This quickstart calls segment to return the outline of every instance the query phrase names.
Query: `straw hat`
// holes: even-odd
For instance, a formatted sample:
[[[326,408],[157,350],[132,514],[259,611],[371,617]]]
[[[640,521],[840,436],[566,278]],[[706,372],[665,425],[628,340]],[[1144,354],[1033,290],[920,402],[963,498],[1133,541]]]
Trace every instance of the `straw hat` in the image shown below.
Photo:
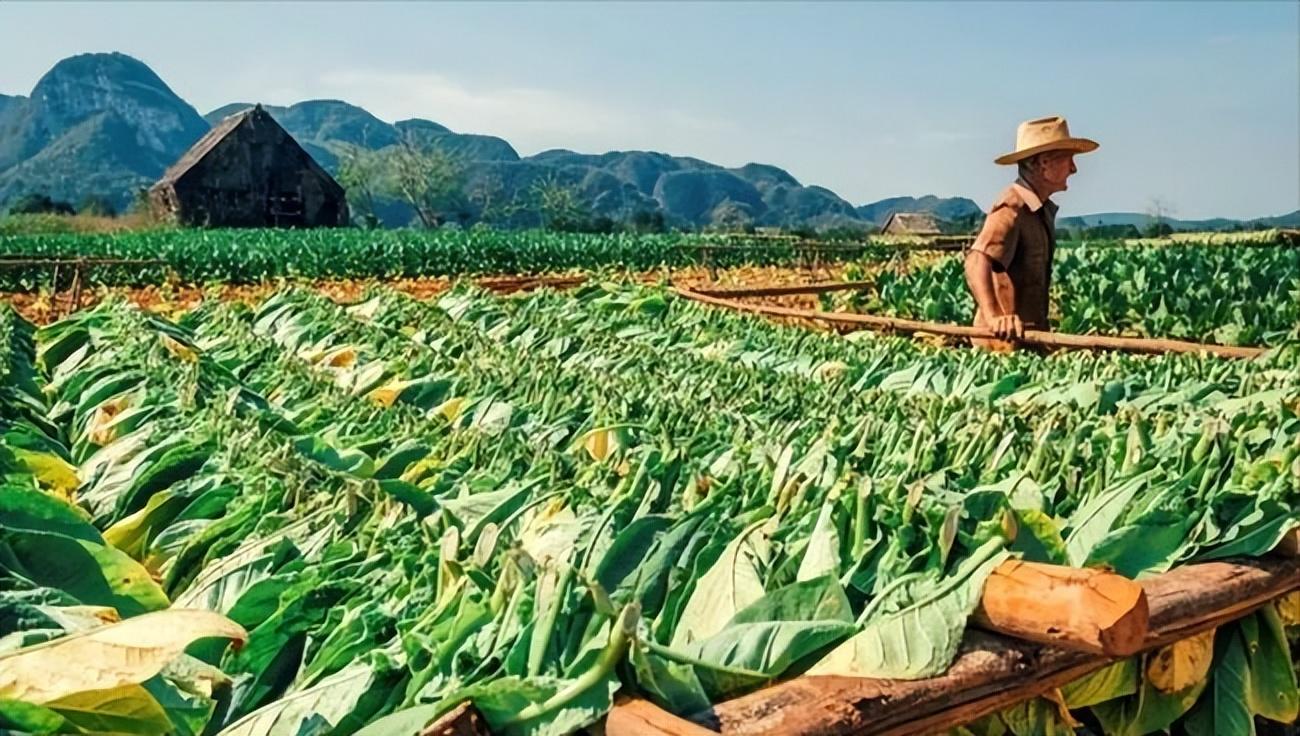
[[[1066,119],[1057,115],[1023,122],[1018,126],[1015,151],[1001,156],[994,160],[998,164],[1013,164],[1039,153],[1055,150],[1065,150],[1083,154],[1097,149],[1100,144],[1089,139],[1071,137]]]

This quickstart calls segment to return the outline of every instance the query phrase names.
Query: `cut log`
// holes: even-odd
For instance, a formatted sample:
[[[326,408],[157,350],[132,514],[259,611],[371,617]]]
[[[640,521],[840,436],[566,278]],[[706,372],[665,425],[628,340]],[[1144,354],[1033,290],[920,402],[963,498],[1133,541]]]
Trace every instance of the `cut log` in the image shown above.
[[[1145,593],[1139,584],[1118,574],[1096,570],[1010,560],[998,567],[986,581],[981,603],[974,620],[982,628],[1021,639],[1115,657],[1131,655],[1142,648],[1148,632],[1148,604]]]
[[[717,736],[717,733],[690,721],[677,717],[646,700],[637,698],[629,698],[616,703],[606,717],[604,731],[605,736]]]
[[[1011,639],[979,631],[969,631],[954,664],[942,676],[912,681],[835,677],[800,677],[717,705],[690,719],[729,735],[829,736],[833,734],[885,734],[903,736],[939,733],[1043,694],[1107,665],[1112,658]],[[1140,582],[1148,600],[1150,628],[1143,649],[1148,651],[1230,622],[1287,593],[1300,588],[1300,559],[1269,558],[1190,564]]]
[[[996,338],[989,330],[975,327],[851,313],[829,312],[753,304],[710,296],[686,288],[674,288],[675,293],[691,300],[751,313],[819,321],[848,328],[881,330],[908,333],[925,333],[964,338],[991,339]],[[1027,329],[1021,343],[1043,347],[1096,350],[1110,350],[1150,354],[1179,353],[1207,354],[1231,358],[1253,358],[1265,352],[1260,348],[1216,345],[1165,339],[1149,339],[1071,334]]]

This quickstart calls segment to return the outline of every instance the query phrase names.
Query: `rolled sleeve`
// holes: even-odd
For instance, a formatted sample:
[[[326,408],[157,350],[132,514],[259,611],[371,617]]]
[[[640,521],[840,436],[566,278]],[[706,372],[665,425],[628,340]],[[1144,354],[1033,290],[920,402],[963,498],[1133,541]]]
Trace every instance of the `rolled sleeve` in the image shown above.
[[[1017,245],[1016,212],[1014,208],[1005,206],[993,209],[987,217],[980,232],[971,248],[972,251],[982,253],[998,263],[1005,269],[1009,267],[1015,255]]]

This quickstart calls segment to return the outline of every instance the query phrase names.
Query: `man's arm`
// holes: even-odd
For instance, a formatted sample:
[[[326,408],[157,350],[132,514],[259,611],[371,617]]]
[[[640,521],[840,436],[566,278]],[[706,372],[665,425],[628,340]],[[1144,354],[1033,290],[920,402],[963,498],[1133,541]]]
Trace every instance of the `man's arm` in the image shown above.
[[[999,301],[994,285],[994,272],[1004,272],[1014,257],[1018,243],[1018,234],[1015,227],[1016,207],[994,205],[964,262],[967,285],[985,322],[996,336],[1005,340],[1023,338],[1024,326],[1015,310],[1014,284],[1006,279],[1012,297],[1003,304]]]
[[[966,256],[964,266],[966,281],[977,307],[996,336],[1003,339],[1023,339],[1024,329],[1022,321],[1014,312],[1004,313],[996,297],[993,282],[993,275],[995,268],[1001,270],[1001,266],[984,252],[971,250]]]

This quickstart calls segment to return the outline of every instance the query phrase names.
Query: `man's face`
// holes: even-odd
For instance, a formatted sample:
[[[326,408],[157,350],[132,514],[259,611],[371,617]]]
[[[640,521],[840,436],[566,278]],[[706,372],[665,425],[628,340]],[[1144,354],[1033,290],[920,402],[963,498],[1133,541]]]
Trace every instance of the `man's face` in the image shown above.
[[[1043,155],[1039,168],[1039,176],[1043,183],[1054,191],[1064,191],[1068,189],[1067,178],[1078,171],[1074,163],[1074,154],[1066,152],[1054,152]]]

